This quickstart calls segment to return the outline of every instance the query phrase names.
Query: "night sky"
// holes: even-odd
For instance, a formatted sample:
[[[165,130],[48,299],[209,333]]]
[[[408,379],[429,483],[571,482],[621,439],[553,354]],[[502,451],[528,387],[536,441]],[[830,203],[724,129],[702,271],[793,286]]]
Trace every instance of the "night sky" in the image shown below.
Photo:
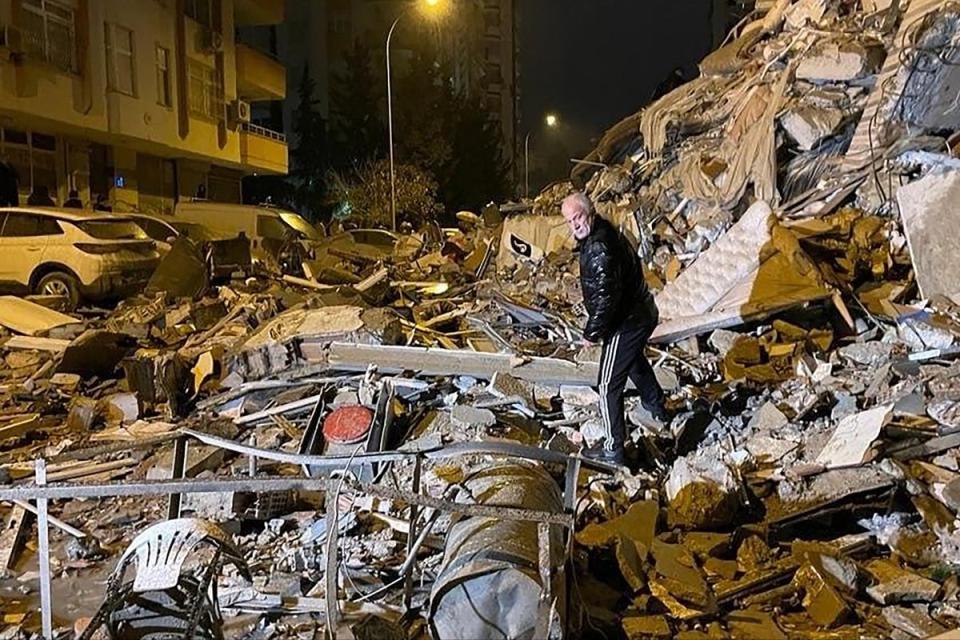
[[[593,147],[593,141],[618,120],[638,110],[647,103],[657,86],[677,67],[683,67],[689,75],[696,75],[696,65],[711,48],[710,0],[519,0],[520,22],[521,106],[524,121],[519,135],[521,144],[527,131],[533,131],[531,146],[532,182],[539,185],[568,169],[564,164],[570,155],[581,157]],[[542,124],[546,112],[557,112],[563,124],[559,130],[546,131]]]

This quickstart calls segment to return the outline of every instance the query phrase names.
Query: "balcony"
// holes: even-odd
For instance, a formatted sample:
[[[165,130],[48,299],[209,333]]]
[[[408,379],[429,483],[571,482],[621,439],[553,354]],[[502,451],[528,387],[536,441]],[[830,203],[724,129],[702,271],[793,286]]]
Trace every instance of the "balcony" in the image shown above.
[[[282,23],[284,19],[284,0],[234,0],[234,8],[235,26],[240,27],[253,26],[276,25]]]
[[[254,171],[278,174],[288,174],[288,151],[285,135],[256,125],[244,124],[240,132],[240,154],[242,164]]]
[[[238,93],[241,99],[248,101],[283,100],[286,96],[286,70],[284,66],[269,56],[243,43],[236,43],[236,64]]]

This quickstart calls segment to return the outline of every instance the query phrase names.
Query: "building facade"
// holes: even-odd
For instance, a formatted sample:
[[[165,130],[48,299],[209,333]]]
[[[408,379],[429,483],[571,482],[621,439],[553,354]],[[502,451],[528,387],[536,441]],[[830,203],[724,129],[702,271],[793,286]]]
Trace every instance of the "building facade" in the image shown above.
[[[0,0],[0,157],[17,171],[22,203],[32,191],[45,187],[58,205],[75,189],[85,204],[104,198],[118,211],[169,212],[178,199],[201,195],[213,200],[240,202],[243,175],[288,172],[287,147],[283,134],[250,123],[251,103],[286,98],[286,70],[274,58],[234,38],[237,28],[276,25],[284,19],[284,0]]]

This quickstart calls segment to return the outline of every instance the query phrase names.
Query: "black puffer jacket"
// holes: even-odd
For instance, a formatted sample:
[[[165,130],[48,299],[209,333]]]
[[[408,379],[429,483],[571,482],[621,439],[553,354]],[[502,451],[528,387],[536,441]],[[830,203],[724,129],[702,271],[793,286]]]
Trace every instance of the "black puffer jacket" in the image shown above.
[[[580,277],[585,306],[589,314],[589,319],[584,330],[584,337],[592,342],[599,342],[609,337],[625,324],[655,326],[658,320],[658,313],[652,296],[644,279],[640,260],[626,238],[605,219],[596,215],[590,235],[577,244],[580,255]]]

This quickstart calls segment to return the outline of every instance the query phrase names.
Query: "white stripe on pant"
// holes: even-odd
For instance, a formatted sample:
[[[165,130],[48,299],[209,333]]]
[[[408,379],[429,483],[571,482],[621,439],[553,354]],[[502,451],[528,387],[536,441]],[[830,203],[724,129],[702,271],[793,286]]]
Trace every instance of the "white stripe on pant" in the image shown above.
[[[620,335],[619,332],[609,339],[603,354],[605,357],[601,371],[598,387],[600,398],[600,405],[601,419],[606,440],[605,439],[604,448],[612,451],[614,443],[614,438],[612,430],[612,423],[607,400],[607,395],[616,357],[616,352],[618,347]]]

